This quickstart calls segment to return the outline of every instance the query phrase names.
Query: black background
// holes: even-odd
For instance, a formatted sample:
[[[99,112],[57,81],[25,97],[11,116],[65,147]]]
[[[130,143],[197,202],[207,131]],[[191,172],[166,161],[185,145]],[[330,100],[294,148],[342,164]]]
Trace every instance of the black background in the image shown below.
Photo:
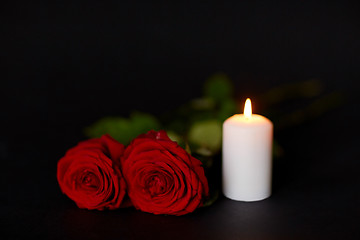
[[[1,178],[5,186],[1,192],[1,227],[10,239],[36,237],[54,239],[185,239],[255,239],[298,239],[311,238],[356,239],[359,235],[360,201],[358,103],[360,52],[360,6],[354,2],[342,1],[309,2],[304,1],[284,2],[231,1],[223,2],[155,2],[89,1],[85,3],[54,1],[47,3],[21,2],[4,3],[1,8],[1,98],[1,143],[0,156],[3,164]],[[325,84],[325,93],[340,91],[345,95],[345,103],[310,122],[278,133],[276,137],[285,150],[285,157],[276,165],[274,177],[275,183],[272,197],[265,201],[254,203],[233,202],[222,197],[212,206],[182,217],[156,216],[131,209],[104,212],[80,210],[60,192],[56,180],[56,163],[66,150],[85,138],[81,130],[103,116],[112,115],[126,116],[134,109],[158,115],[200,95],[204,81],[215,72],[225,72],[234,82],[237,99],[255,96],[273,87],[288,83],[314,78],[320,79]]]

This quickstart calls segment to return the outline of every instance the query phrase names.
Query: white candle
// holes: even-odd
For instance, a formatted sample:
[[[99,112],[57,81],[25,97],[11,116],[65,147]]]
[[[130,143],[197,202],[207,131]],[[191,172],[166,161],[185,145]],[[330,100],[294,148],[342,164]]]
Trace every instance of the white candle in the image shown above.
[[[237,114],[227,119],[223,125],[223,147],[222,170],[223,192],[226,197],[233,200],[244,201],[256,201],[264,199],[271,195],[272,161],[273,124],[270,120],[260,115],[252,114],[250,99],[246,99],[244,114]]]

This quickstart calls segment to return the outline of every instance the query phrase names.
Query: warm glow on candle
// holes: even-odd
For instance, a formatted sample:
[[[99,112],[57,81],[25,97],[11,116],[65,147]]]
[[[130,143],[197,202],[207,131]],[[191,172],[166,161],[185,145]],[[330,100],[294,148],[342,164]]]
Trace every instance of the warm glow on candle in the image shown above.
[[[250,118],[252,116],[252,112],[251,101],[249,98],[247,98],[245,103],[244,110],[244,116],[248,118]]]

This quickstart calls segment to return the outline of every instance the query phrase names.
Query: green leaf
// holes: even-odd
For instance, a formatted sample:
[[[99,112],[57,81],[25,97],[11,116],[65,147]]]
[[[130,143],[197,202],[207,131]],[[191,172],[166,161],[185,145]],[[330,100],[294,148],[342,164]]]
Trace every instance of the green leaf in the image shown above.
[[[221,103],[220,108],[218,112],[218,119],[222,122],[226,120],[228,118],[233,115],[237,112],[237,107],[236,102],[232,99],[226,99]]]
[[[181,137],[175,132],[170,130],[168,131],[166,131],[168,136],[171,140],[177,142],[178,144],[181,140]]]
[[[233,87],[228,77],[224,74],[219,73],[221,74],[218,74],[214,75],[207,80],[204,87],[204,93],[205,97],[212,99],[217,102],[221,102],[226,99],[232,98],[233,92]]]
[[[86,128],[84,131],[86,135],[91,138],[98,138],[104,134],[108,134],[118,141],[126,145],[130,143],[132,139],[136,137],[140,134],[145,133],[150,130],[160,130],[160,124],[156,118],[152,115],[138,112],[134,112],[129,118],[117,117],[109,117],[103,118],[96,122],[92,125]]]
[[[197,122],[194,123],[190,128],[188,136],[188,139],[190,143],[199,147],[199,149],[208,149],[211,153],[215,153],[219,151],[221,147],[222,139],[222,124],[219,120],[211,119],[213,120],[208,120]]]
[[[161,125],[157,119],[152,115],[145,113],[137,112],[133,112],[130,117],[130,123],[132,130],[132,134],[133,138],[134,138],[140,134],[148,132],[150,130],[159,130],[161,127]]]
[[[208,207],[212,205],[212,204],[216,202],[216,201],[219,197],[219,191],[218,189],[216,190],[211,194],[210,195],[209,199],[206,200],[202,206],[203,207]]]
[[[193,156],[194,157],[201,161],[204,167],[205,168],[209,169],[213,166],[216,155],[208,150],[209,149],[202,148],[198,148],[195,153],[192,154]],[[208,151],[210,153],[209,155],[207,152],[203,153],[205,152],[201,152],[205,150],[205,151]]]
[[[191,149],[188,143],[186,143],[185,146],[185,151],[189,154],[191,155],[192,154]]]
[[[128,142],[128,140],[131,136],[131,132],[132,132],[130,125],[130,123],[127,119],[119,117],[106,117],[99,120],[92,125],[88,127],[84,130],[86,136],[90,137],[91,138],[96,138],[100,137],[104,134],[108,134],[120,142],[124,144]]]

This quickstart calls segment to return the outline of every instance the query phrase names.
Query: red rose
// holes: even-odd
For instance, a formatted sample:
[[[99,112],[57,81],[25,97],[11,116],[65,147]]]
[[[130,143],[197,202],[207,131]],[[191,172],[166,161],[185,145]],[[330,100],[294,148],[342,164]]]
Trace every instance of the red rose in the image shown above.
[[[121,205],[126,191],[126,185],[119,168],[120,158],[124,151],[124,146],[112,138],[108,135],[105,135],[100,138],[87,140],[80,143],[75,147],[67,151],[66,155],[59,160],[57,167],[57,177],[61,190],[78,205],[79,208],[94,209],[102,210],[106,208],[111,209],[116,209]]]
[[[202,204],[204,197],[208,196],[209,189],[207,180],[201,162],[189,154],[176,143],[170,140],[165,131],[150,131],[146,134],[143,134],[134,139],[131,144],[127,147],[121,161],[123,173],[128,186],[128,194],[133,204],[136,208],[146,212],[157,214],[184,215],[193,211]]]

